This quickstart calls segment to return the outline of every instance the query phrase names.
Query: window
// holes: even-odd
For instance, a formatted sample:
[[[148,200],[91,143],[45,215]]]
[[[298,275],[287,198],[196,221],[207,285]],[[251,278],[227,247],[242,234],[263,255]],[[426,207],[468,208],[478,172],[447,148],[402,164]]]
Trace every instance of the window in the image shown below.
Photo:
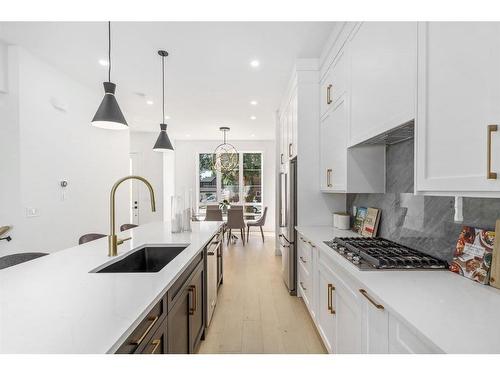
[[[230,172],[222,173],[214,170],[212,165],[213,153],[199,153],[198,181],[198,210],[202,215],[205,211],[207,205],[216,205],[224,200],[228,200],[232,205],[244,205],[245,219],[257,219],[262,213],[262,153],[258,152],[242,152],[236,155],[238,159],[238,167]]]

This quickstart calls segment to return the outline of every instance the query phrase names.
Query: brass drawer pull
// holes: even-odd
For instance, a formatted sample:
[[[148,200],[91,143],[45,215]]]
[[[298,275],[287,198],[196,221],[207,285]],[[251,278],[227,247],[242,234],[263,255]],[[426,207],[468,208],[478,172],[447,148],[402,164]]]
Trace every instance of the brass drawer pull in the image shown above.
[[[280,163],[283,164],[283,155],[281,152],[280,157]]]
[[[328,105],[332,103],[331,96],[331,90],[333,86],[334,85],[330,84],[327,87],[327,103]]]
[[[373,305],[378,309],[380,310],[384,310],[384,306],[378,303],[370,297],[366,290],[362,289],[359,289],[360,293]]]
[[[498,129],[498,125],[488,125],[487,147],[487,179],[493,179],[493,180],[497,179],[497,173],[491,171],[491,160],[492,156],[491,153],[492,133],[497,131]]]
[[[327,284],[328,289],[327,293],[328,309],[331,314],[334,315],[336,314],[335,310],[333,308],[333,292],[335,289],[336,288],[332,285],[334,284]]]
[[[189,292],[192,293],[193,297],[193,306],[189,311],[189,315],[194,315],[197,309],[197,302],[196,287],[195,285],[191,285],[189,288]]]
[[[148,319],[151,323],[139,339],[131,342],[132,345],[140,345],[146,336],[155,324],[156,322],[159,318],[159,316],[154,316],[156,317],[149,317]]]
[[[299,257],[300,259],[303,263],[307,263],[306,259],[305,261],[304,258],[301,256]]]
[[[293,144],[291,143],[290,142],[288,149],[289,153],[289,157],[291,157],[293,153],[292,148]]]
[[[332,187],[331,179],[332,169],[327,169],[327,187]]]
[[[155,354],[156,351],[161,343],[161,340],[160,339],[156,339],[151,342],[151,345],[155,345],[154,346],[150,354]]]
[[[303,290],[305,291],[308,289],[306,288],[305,288],[303,283],[301,280],[300,284]]]

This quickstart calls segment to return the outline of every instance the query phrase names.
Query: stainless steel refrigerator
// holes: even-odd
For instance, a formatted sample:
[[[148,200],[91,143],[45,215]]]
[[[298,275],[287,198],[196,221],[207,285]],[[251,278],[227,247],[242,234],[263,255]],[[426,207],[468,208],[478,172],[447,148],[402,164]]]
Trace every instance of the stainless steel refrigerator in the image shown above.
[[[296,191],[297,161],[294,157],[286,166],[284,171],[280,173],[280,185],[279,189],[280,197],[280,231],[279,236],[280,248],[282,256],[282,273],[285,284],[290,294],[296,295],[297,271],[296,230],[295,230],[297,214],[296,211],[297,203]]]

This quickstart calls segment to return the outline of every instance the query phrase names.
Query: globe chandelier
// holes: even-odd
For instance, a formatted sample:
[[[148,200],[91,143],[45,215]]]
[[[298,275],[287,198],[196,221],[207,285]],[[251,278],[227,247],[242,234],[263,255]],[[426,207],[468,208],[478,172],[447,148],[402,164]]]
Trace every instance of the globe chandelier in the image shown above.
[[[227,142],[227,133],[231,129],[228,127],[220,127],[219,129],[223,134],[223,143],[217,146],[213,154],[213,168],[218,171],[222,173],[227,173],[232,171],[238,168],[239,160],[238,156],[238,152],[234,146]]]

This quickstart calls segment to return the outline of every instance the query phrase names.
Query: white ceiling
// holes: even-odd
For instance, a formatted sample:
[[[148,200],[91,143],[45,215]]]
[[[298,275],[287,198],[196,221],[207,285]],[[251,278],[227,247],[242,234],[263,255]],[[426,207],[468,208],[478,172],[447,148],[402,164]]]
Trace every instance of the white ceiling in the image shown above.
[[[318,57],[333,26],[333,22],[114,22],[112,26],[112,81],[117,84],[117,98],[132,131],[158,131],[161,118],[161,59],[156,50],[163,49],[168,51],[166,78],[166,112],[171,118],[167,120],[171,137],[179,139],[221,139],[218,127],[222,125],[232,127],[227,139],[274,139],[274,115],[287,84],[296,58]],[[0,26],[0,37],[10,43],[20,45],[96,91],[97,96],[103,95],[102,82],[107,80],[107,68],[98,64],[98,59],[107,59],[107,24],[103,22],[16,22],[10,23],[2,22]],[[256,69],[249,65],[252,59],[258,59],[262,65]],[[249,105],[251,100],[259,101],[257,106]],[[154,105],[147,105],[145,100],[153,100]],[[146,94],[144,98],[136,93]]]

